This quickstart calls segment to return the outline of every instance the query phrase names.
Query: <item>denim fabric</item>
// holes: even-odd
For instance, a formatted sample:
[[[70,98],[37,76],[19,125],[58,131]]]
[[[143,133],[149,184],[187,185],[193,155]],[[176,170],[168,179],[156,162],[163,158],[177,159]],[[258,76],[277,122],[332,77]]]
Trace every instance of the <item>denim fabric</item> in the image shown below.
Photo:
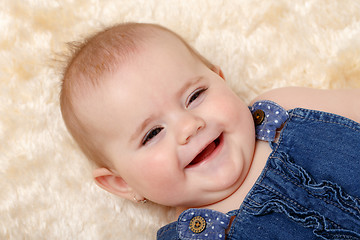
[[[207,239],[221,240],[225,239],[225,230],[228,226],[230,221],[230,216],[213,210],[205,209],[190,209],[185,211],[179,216],[179,220],[177,223],[177,230],[179,234],[180,239],[188,240],[193,239],[198,239],[199,234]],[[189,227],[191,219],[196,216],[200,216],[205,219],[206,223],[206,227],[203,232],[196,234],[190,230],[189,232]]]
[[[289,118],[282,130],[277,143],[271,142],[272,151],[259,178],[244,200],[240,208],[226,214],[218,213],[227,216],[236,216],[226,237],[227,240],[242,239],[360,239],[360,124],[346,118],[333,114],[317,111],[297,108],[288,112]],[[182,239],[178,233],[176,221],[158,230],[158,239]],[[186,239],[210,239],[200,233],[193,238]],[[194,214],[196,215],[199,209],[194,209]]]
[[[273,141],[275,137],[277,129],[280,128],[283,123],[288,119],[289,115],[287,111],[277,104],[271,101],[260,101],[253,104],[253,106],[249,108],[252,114],[258,110],[263,111],[265,116],[261,124],[255,126],[256,136],[257,139],[265,141]]]

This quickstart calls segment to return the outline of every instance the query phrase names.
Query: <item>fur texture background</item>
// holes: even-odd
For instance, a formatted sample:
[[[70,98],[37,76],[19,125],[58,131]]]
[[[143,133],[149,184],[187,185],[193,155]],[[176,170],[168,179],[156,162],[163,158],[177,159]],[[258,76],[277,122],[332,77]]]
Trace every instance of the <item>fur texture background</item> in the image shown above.
[[[154,239],[157,228],[164,224],[173,215],[171,210],[151,204],[142,205],[119,199],[96,187],[91,176],[91,167],[65,129],[60,113],[58,100],[63,57],[67,52],[67,42],[79,40],[102,27],[125,21],[150,22],[162,24],[180,34],[212,62],[222,67],[228,82],[239,95],[246,101],[271,88],[287,86],[306,86],[318,88],[360,88],[360,0],[354,0],[206,0],[1,0],[0,5],[0,218],[0,239]]]

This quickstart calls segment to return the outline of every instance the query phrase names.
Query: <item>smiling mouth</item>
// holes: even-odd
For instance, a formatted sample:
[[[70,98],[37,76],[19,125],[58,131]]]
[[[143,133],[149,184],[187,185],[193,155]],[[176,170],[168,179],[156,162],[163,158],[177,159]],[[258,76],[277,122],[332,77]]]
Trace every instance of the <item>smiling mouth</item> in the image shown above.
[[[222,135],[221,133],[220,136],[213,141],[207,146],[191,161],[187,167],[192,167],[198,165],[202,162],[207,159],[213,154],[220,144],[221,143]]]

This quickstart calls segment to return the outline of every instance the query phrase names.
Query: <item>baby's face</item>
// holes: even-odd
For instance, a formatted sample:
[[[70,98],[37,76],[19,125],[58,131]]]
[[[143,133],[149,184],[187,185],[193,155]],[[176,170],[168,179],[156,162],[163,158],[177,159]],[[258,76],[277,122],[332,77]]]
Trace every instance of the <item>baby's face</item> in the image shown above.
[[[179,40],[167,33],[161,33],[159,36],[145,43],[138,54],[129,60],[114,74],[106,79],[101,87],[92,93],[90,98],[83,100],[81,105],[87,126],[92,129],[94,139],[101,147],[114,166],[111,170],[120,175],[136,193],[162,205],[188,207],[203,206],[226,198],[240,186],[246,175],[252,159],[255,144],[253,120],[247,106],[229,89],[220,75],[208,68],[190,53]]]

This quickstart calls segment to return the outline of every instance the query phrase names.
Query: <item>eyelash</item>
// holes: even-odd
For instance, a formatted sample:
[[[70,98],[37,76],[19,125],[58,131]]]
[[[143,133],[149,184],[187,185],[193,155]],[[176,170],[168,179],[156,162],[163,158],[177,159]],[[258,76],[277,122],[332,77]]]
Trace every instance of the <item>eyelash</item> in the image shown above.
[[[195,90],[188,98],[188,100],[186,102],[186,107],[189,107],[193,101],[194,101],[204,93],[208,88],[202,88]]]
[[[161,132],[164,128],[165,127],[160,127],[159,126],[155,127],[147,132],[142,141],[142,145],[145,145]],[[194,101],[204,93],[208,88],[201,88],[196,90],[188,97],[188,99],[185,104],[186,106],[187,109],[192,103]]]
[[[142,141],[142,145],[146,145],[148,141],[149,141],[154,137],[160,133],[164,128],[162,127],[155,127],[148,132],[147,133],[144,137]]]

